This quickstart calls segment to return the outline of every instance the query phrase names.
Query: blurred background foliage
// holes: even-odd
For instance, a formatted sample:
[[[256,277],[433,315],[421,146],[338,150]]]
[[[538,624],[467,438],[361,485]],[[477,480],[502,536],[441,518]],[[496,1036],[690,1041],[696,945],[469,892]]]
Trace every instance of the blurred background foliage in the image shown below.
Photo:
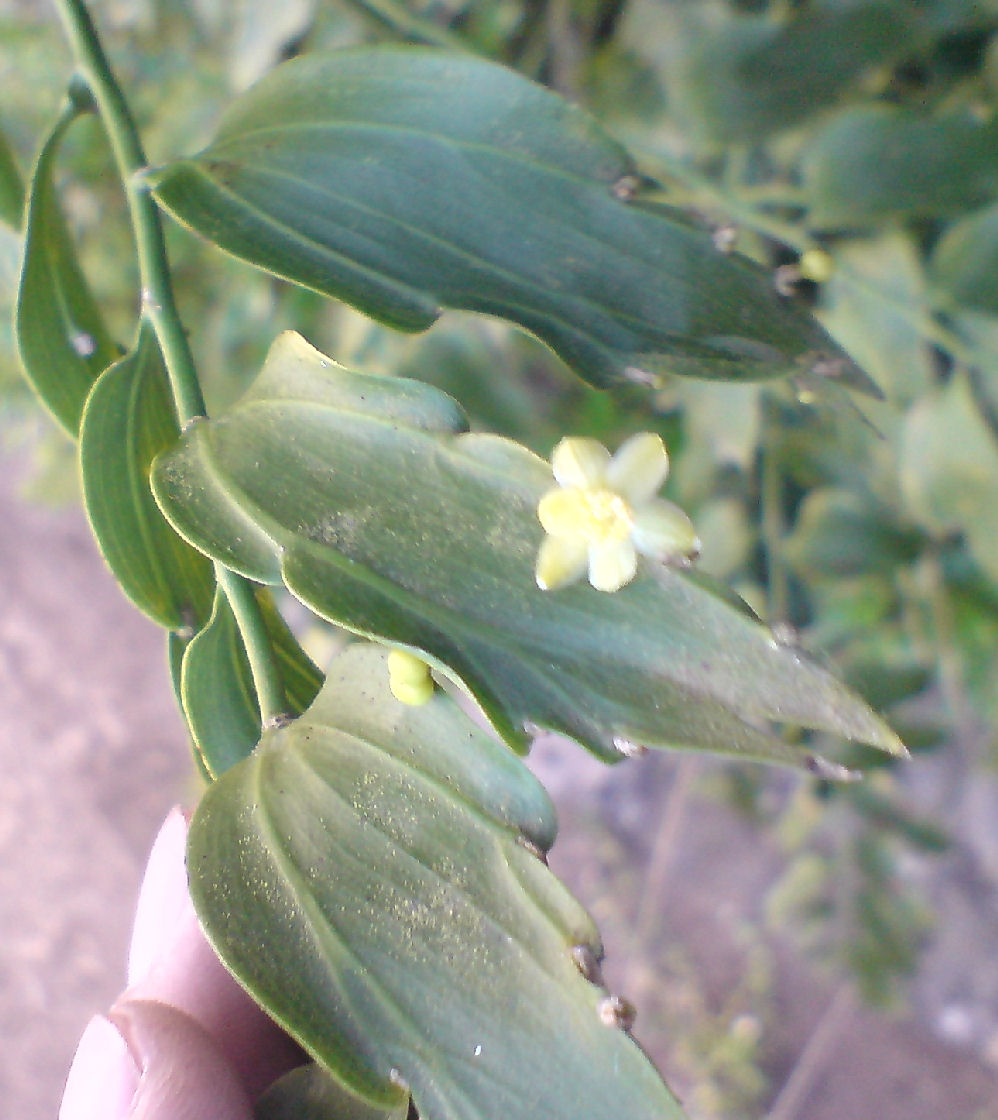
[[[514,329],[473,316],[450,314],[422,337],[397,335],[342,307],[259,274],[172,226],[168,230],[181,308],[213,407],[232,399],[255,374],[273,336],[291,326],[349,366],[431,380],[461,400],[477,426],[511,435],[546,455],[561,433],[588,433],[612,445],[637,428],[659,429],[675,456],[670,490],[692,514],[704,541],[703,567],[729,582],[787,641],[818,651],[890,720],[917,757],[912,767],[855,748],[840,760],[873,771],[865,783],[803,785],[775,771],[726,766],[710,788],[785,853],[780,872],[766,893],[765,913],[838,975],[849,974],[871,1001],[899,1002],[937,916],[918,867],[968,845],[958,823],[969,785],[993,778],[998,748],[998,0],[282,0],[102,0],[93,6],[155,162],[202,147],[227,100],[284,57],[362,41],[405,40],[457,47],[497,58],[588,106],[636,155],[654,193],[710,224],[718,241],[767,264],[785,297],[804,301],[880,386],[884,400],[849,395],[829,377],[745,387],[674,379],[653,394],[640,386],[604,394],[581,386],[543,346]],[[661,961],[672,996],[648,1013],[677,1029],[702,1116],[739,1116],[767,1095],[745,996],[765,990],[767,965],[754,949],[753,963],[723,1011],[698,1004],[680,961]],[[0,212],[16,213],[17,183],[63,96],[71,61],[50,11],[30,0],[0,0],[0,127],[10,152],[0,151]],[[133,333],[137,296],[129,229],[96,121],[75,125],[62,157],[63,201],[112,331],[124,343]],[[19,262],[20,236],[0,221],[0,438],[10,445],[31,435],[39,496],[63,494],[74,474],[69,443],[44,419],[19,378],[9,313]]]

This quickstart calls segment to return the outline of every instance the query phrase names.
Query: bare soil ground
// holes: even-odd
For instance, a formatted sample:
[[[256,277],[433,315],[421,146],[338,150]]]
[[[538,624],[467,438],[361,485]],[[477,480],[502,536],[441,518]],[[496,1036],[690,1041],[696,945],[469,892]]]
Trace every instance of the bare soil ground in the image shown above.
[[[18,500],[15,460],[0,456],[0,766],[0,1114],[21,1120],[52,1120],[77,1037],[91,1014],[107,1005],[122,983],[127,932],[145,853],[166,810],[194,789],[183,733],[168,684],[163,636],[124,601],[96,553],[83,518],[76,509],[50,510]],[[714,800],[691,793],[668,865],[647,873],[655,828],[677,772],[675,760],[649,759],[607,773],[553,748],[536,763],[554,787],[564,825],[553,863],[596,914],[610,949],[610,985],[641,992],[640,1003],[654,1005],[662,975],[628,959],[637,907],[652,874],[659,878],[650,955],[656,962],[677,954],[693,1004],[708,1011],[721,1007],[750,970],[744,930],[758,920],[758,900],[780,857]],[[847,990],[832,985],[775,936],[766,947],[774,965],[759,1049],[777,1101],[770,1120],[997,1120],[998,1076],[974,1048],[947,1045],[911,1014],[889,1019],[861,1007]],[[949,950],[974,956],[961,965],[970,977],[994,968],[998,933],[971,923]],[[651,1035],[645,1041],[681,1093],[695,1103],[695,1087],[685,1083],[676,1040]]]

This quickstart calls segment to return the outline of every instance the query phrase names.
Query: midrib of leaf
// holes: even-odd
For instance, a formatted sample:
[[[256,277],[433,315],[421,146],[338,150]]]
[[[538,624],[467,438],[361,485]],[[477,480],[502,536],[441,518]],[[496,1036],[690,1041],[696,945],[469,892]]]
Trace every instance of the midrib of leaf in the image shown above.
[[[436,882],[460,895],[471,911],[480,916],[491,929],[517,945],[520,954],[533,964],[538,972],[557,985],[559,979],[537,960],[520,933],[505,926],[499,918],[486,911],[462,883],[447,878],[426,864],[403,843],[392,837],[376,824],[364,816],[363,821],[383,838],[393,854],[399,852]],[[431,789],[442,793],[445,801],[453,798],[470,807],[479,825],[486,833],[496,830],[506,834],[509,844],[516,844],[517,829],[482,811],[480,807],[439,780],[359,737],[335,728],[336,734],[342,734],[377,754],[381,759],[388,760],[392,769],[415,779]],[[558,940],[568,943],[563,929],[531,899],[530,906],[540,911],[546,923],[554,932]],[[299,760],[324,787],[331,788],[315,767],[304,751],[299,751]],[[501,845],[496,843],[502,862],[507,869],[515,889],[521,889],[519,878],[514,875]],[[334,791],[339,801],[348,807],[356,818],[361,816],[339,791]],[[351,853],[355,865],[366,866]],[[310,725],[321,731],[321,725]]]
[[[332,917],[321,907],[307,878],[299,871],[292,852],[276,829],[268,803],[263,775],[265,756],[255,761],[257,803],[267,811],[254,816],[262,821],[267,849],[273,853],[282,873],[295,889],[295,896],[311,918],[310,926],[325,940],[321,932],[324,928],[332,934],[332,943],[347,955],[367,980],[373,981],[397,1024],[421,1037],[422,1027],[397,1000],[385,983],[357,952]],[[358,812],[347,798],[327,781],[315,767],[305,751],[298,749],[295,758],[345,809],[347,814],[362,824],[365,830],[380,837],[382,844],[393,860],[405,859],[420,872],[416,879],[427,878],[460,896],[473,914],[508,943],[516,945],[522,966],[526,965],[550,983],[558,986],[558,978],[538,961],[518,932],[505,926],[497,917],[482,908],[481,904],[460,884],[444,877],[414,854],[398,839],[390,835],[374,821]],[[350,738],[392,762],[394,768],[438,789],[442,787],[364,740],[348,734]],[[560,940],[566,940],[565,933],[550,915],[523,891],[528,908],[540,915]],[[338,839],[339,859],[346,860],[362,870],[369,870],[369,866]],[[512,830],[491,818],[479,817],[486,829],[497,826],[510,835],[510,842],[515,843]],[[515,890],[523,890],[518,878],[511,875]],[[310,725],[321,731],[331,730],[320,725]]]
[[[251,171],[260,181],[269,178],[289,181],[305,187],[312,193],[325,194],[382,223],[394,225],[416,239],[438,246],[480,270],[484,263],[487,272],[520,288],[538,293],[542,304],[550,303],[550,289],[524,273],[511,272],[485,257],[475,255],[452,242],[365,205],[355,198],[345,196],[312,182],[275,169],[256,166]],[[235,206],[294,242],[319,251],[320,255],[344,262],[351,268],[405,292],[407,296],[425,294],[408,280],[400,280],[385,272],[379,271],[304,233],[251,202],[212,176],[198,164],[192,163],[192,167],[219,193],[229,198]],[[614,348],[589,331],[578,321],[566,319],[556,312],[535,305],[525,307],[504,294],[490,299],[491,304],[518,311],[525,315],[559,325],[570,333],[588,339],[595,347],[607,350]],[[638,334],[649,326],[648,321],[634,317],[622,309],[610,307],[576,290],[563,296],[563,301],[586,305],[612,319],[631,324]],[[601,249],[606,248],[627,260],[633,259],[618,248],[589,237]],[[576,236],[587,236],[578,227],[566,226]],[[656,266],[635,256],[634,259],[649,268]],[[435,306],[432,313],[435,318],[441,309]],[[667,339],[675,336],[662,332]]]
[[[404,1030],[418,1029],[418,1025],[405,1011],[386,988],[376,973],[372,973],[331,917],[322,909],[305,875],[299,871],[287,842],[277,831],[267,799],[263,771],[263,755],[253,758],[255,803],[265,811],[253,813],[264,848],[270,853],[286,881],[292,886],[295,900],[309,916],[309,932],[319,943],[319,950],[327,960],[324,943],[331,943],[339,956],[345,954],[376,988],[389,1015]],[[351,811],[352,807],[341,794],[323,781],[323,786]],[[362,863],[351,853],[346,853],[355,864]],[[372,1077],[377,1078],[379,1074],[372,1070]]]
[[[564,168],[530,154],[484,142],[449,135],[412,126],[365,120],[341,120],[299,121],[291,120],[281,123],[257,126],[250,129],[241,129],[234,135],[228,138],[223,134],[205,151],[185,162],[195,163],[224,160],[226,151],[237,151],[249,141],[274,135],[282,139],[289,133],[307,133],[313,131],[336,133],[380,133],[415,138],[463,152],[478,152],[535,170],[539,169],[550,176],[563,179],[571,183],[591,188],[599,184],[608,189],[613,186],[613,181],[571,172]],[[622,152],[613,152],[612,156],[620,166],[622,176],[632,170],[631,163]]]

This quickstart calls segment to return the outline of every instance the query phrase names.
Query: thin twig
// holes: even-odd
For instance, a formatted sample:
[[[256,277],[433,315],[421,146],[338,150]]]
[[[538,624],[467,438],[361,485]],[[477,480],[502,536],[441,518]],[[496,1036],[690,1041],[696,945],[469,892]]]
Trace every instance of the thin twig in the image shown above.
[[[830,1000],[818,1021],[787,1080],[770,1109],[767,1120],[794,1120],[837,1047],[845,1030],[857,1007],[857,998],[851,985],[844,982]]]

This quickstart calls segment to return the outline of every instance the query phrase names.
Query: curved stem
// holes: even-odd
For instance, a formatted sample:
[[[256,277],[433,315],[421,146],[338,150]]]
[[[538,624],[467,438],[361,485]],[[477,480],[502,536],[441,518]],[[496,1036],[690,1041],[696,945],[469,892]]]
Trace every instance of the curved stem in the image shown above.
[[[162,352],[180,425],[185,425],[206,415],[205,403],[191,349],[176,306],[159,210],[140,178],[147,165],[139,134],[125,97],[112,72],[84,0],[54,0],[75,54],[80,74],[89,89],[106,130],[125,194],[135,239],[142,294],[141,317],[152,327]],[[250,582],[216,562],[215,576],[230,602],[246,649],[264,723],[276,719],[286,711],[286,699],[282,679],[262,614]]]
[[[281,673],[277,665],[273,649],[253,587],[249,581],[217,562],[215,568],[216,577],[230,604],[247,652],[263,724],[273,724],[287,715],[287,701]]]
[[[142,315],[152,326],[163,352],[181,425],[205,414],[205,405],[189,344],[176,309],[159,212],[148,191],[141,185],[138,176],[148,165],[133,118],[120,88],[111,71],[91,18],[82,0],[56,0],[57,8],[75,52],[80,73],[90,90],[107,133],[123,185],[135,238],[142,288]]]

